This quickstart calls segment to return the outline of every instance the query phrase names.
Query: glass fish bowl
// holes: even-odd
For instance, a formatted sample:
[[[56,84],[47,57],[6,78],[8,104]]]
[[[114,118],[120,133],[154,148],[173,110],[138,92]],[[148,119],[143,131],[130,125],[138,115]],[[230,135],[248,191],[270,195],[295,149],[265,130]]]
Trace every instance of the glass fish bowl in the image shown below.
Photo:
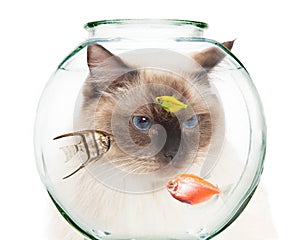
[[[56,207],[67,221],[88,239],[211,239],[233,222],[244,209],[256,189],[262,172],[265,151],[266,131],[262,106],[256,89],[245,67],[233,54],[234,40],[221,43],[203,36],[204,30],[208,27],[206,23],[181,20],[111,20],[86,23],[85,27],[89,35],[88,39],[79,45],[60,63],[44,89],[38,107],[35,126],[35,154],[40,177]]]

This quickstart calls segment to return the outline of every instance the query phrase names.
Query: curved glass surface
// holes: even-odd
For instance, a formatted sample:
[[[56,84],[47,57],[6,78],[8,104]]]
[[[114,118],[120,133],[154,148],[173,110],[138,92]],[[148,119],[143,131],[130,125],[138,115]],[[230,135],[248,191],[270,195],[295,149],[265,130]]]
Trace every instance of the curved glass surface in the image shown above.
[[[42,94],[38,108],[35,126],[35,149],[37,165],[41,178],[58,209],[70,224],[90,239],[210,239],[232,223],[247,204],[256,189],[263,167],[266,139],[266,130],[262,107],[258,94],[246,69],[225,45],[203,37],[202,33],[207,24],[177,20],[112,20],[89,23],[85,26],[91,36],[64,59],[50,79]],[[215,193],[208,193],[209,183],[219,190]],[[183,192],[169,186],[176,182]],[[209,197],[200,199],[201,194]]]

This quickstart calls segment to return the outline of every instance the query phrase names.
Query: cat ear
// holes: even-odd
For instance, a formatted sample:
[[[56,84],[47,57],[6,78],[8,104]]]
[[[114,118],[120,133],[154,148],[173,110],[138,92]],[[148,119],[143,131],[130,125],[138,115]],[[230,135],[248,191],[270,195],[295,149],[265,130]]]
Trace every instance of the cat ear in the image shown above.
[[[87,49],[87,62],[90,69],[98,66],[106,59],[113,56],[113,54],[106,49],[100,45],[96,44],[90,44]]]
[[[83,91],[83,95],[88,99],[98,98],[104,91],[108,92],[112,92],[116,89],[121,88],[126,85],[127,81],[124,80],[132,79],[134,74],[132,69],[128,66],[117,56],[116,56],[102,46],[97,44],[90,44],[87,48],[87,62],[90,72],[84,86]]]
[[[92,72],[98,68],[105,67],[111,67],[111,68],[115,67],[119,67],[123,68],[126,67],[126,66],[122,60],[113,54],[102,46],[97,44],[90,44],[87,49],[87,61],[90,71]]]
[[[217,65],[225,56],[224,52],[219,49],[220,48],[215,47],[211,47],[195,54],[193,57],[198,64],[199,64],[208,71]],[[232,49],[233,45],[235,40],[231,41],[229,41],[222,43],[223,45],[224,46],[230,50]]]

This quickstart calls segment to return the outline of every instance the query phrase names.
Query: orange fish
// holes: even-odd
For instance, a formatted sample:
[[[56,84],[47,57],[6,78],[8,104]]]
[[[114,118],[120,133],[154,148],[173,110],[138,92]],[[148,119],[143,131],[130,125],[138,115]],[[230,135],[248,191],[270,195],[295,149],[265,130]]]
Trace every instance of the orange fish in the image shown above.
[[[168,181],[167,188],[171,195],[176,199],[182,202],[187,203],[192,205],[200,203],[210,199],[213,195],[222,193],[220,189],[207,181],[195,175],[191,174],[182,174]]]

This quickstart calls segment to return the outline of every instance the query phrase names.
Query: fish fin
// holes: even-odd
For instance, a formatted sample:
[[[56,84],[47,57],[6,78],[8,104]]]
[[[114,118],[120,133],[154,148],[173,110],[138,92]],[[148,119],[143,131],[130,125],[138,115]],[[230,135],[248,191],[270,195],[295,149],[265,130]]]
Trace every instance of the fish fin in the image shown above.
[[[161,106],[165,111],[170,112],[171,112],[169,108],[169,107],[162,105]]]
[[[64,180],[72,176],[86,166],[84,165],[86,164],[81,164],[76,170],[66,176],[62,178]]]
[[[179,101],[180,102],[182,101],[178,100],[183,96],[181,94],[177,92],[176,94],[176,92],[174,93],[173,94],[171,97]]]
[[[191,201],[187,200],[179,200],[182,202],[190,205],[194,205],[193,204]]]
[[[71,177],[73,175],[89,164],[90,164],[90,163],[95,161],[103,156],[103,153],[97,157],[92,158],[88,159],[81,164],[78,168],[68,175],[62,178],[65,179]]]
[[[66,137],[74,136],[74,134],[72,133],[65,133],[67,134],[63,134],[58,136],[52,139],[55,140]]]

